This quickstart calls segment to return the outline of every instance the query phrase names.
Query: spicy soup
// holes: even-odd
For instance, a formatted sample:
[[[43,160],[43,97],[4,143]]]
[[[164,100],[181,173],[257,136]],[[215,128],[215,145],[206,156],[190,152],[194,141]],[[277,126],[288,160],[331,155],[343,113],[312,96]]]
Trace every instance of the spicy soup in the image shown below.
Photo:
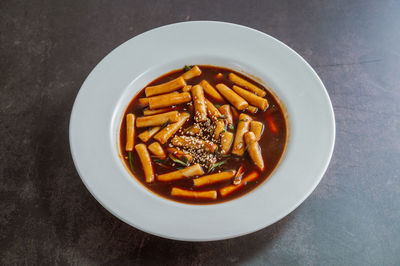
[[[264,86],[237,72],[226,68],[211,66],[186,66],[182,69],[172,71],[154,80],[139,92],[126,109],[120,131],[120,147],[124,162],[135,178],[151,191],[165,198],[184,203],[199,204],[219,203],[239,197],[254,189],[269,177],[280,161],[286,146],[287,136],[287,128],[284,112],[276,99]]]

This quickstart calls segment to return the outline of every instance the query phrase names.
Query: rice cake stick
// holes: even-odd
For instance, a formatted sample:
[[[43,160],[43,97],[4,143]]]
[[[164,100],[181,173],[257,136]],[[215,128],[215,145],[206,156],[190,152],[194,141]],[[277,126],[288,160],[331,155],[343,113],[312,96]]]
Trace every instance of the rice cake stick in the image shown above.
[[[165,127],[159,132],[153,137],[162,144],[165,144],[170,137],[178,130],[179,130],[190,116],[190,114],[186,112],[180,113],[179,118],[179,119],[176,123],[170,124]]]
[[[137,144],[135,147],[135,149],[138,155],[142,165],[145,177],[145,181],[148,183],[152,183],[154,180],[155,176],[154,172],[150,155],[145,144],[141,143],[142,144]]]
[[[187,178],[195,176],[199,176],[204,174],[204,172],[200,164],[196,164],[182,169],[164,174],[159,175],[157,176],[157,180],[161,182],[169,182],[173,181]]]
[[[186,190],[175,187],[173,187],[171,191],[171,195],[177,197],[182,197],[196,199],[216,199],[217,197],[217,192],[216,190],[202,191],[196,191]]]
[[[138,117],[136,120],[136,127],[144,127],[157,126],[162,125],[168,122],[170,123],[174,123],[178,121],[179,119],[179,112],[177,111],[173,111],[165,113],[148,116]]]
[[[233,73],[230,73],[228,77],[232,82],[247,89],[251,91],[257,95],[261,97],[264,97],[266,94],[266,92],[253,84],[245,80]]]
[[[243,110],[247,108],[248,106],[248,102],[223,83],[220,83],[216,85],[217,90],[236,108],[239,110]]]
[[[126,115],[126,145],[125,150],[128,151],[132,151],[134,146],[135,134],[135,115],[131,113],[130,113]]]
[[[162,84],[153,86],[149,86],[145,88],[145,93],[146,97],[148,97],[156,95],[163,94],[178,90],[186,85],[184,78],[180,77],[178,77],[178,78]]]

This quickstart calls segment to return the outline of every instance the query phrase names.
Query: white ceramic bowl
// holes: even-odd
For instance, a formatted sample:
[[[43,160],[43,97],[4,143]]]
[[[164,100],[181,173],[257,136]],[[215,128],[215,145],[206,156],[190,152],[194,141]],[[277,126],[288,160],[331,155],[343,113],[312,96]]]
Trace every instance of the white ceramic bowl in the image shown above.
[[[200,21],[174,24],[148,31],[129,40],[114,50],[97,65],[84,82],[75,101],[70,122],[70,143],[73,159],[80,176],[90,192],[104,207],[124,222],[146,232],[171,239],[198,241],[226,239],[250,233],[272,224],[287,215],[306,199],[319,183],[329,163],[333,151],[335,136],[334,114],[328,94],[317,74],[298,54],[281,42],[261,32],[243,26],[219,22]],[[275,172],[265,182],[243,197],[225,203],[209,205],[193,205],[174,202],[156,195],[141,185],[126,169],[120,157],[119,148],[119,130],[125,109],[136,93],[152,80],[171,70],[194,64],[206,64],[225,67],[256,76],[265,83],[285,106],[288,114],[289,132],[288,144],[282,160]]]

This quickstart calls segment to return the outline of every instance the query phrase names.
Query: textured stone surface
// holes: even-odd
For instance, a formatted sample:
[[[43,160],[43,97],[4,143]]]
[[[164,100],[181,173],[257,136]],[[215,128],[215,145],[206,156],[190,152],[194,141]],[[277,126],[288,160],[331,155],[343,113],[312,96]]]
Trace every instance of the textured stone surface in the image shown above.
[[[338,0],[306,1],[35,1],[14,1],[2,0],[0,4],[0,257],[0,264],[76,264],[85,265],[106,264],[115,265],[132,263],[178,265],[226,264],[357,265],[379,264],[400,265],[400,17],[400,2],[367,0],[353,1]],[[85,188],[74,167],[69,151],[68,132],[69,117],[74,99],[82,83],[91,70],[104,56],[121,43],[138,34],[161,25],[188,20],[218,20],[238,23],[258,29],[280,39],[300,53],[317,71],[329,91],[336,115],[337,137],[333,158],[325,177],[312,195],[294,212],[276,224],[253,234],[231,240],[202,243],[177,242],[149,235],[124,224],[101,207]]]

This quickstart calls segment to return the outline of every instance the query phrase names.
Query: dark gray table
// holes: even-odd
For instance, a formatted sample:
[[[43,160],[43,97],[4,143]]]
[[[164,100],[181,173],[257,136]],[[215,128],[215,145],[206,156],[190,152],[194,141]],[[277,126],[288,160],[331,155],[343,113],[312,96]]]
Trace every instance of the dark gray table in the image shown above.
[[[83,265],[106,264],[115,265],[132,263],[143,264],[192,265],[263,264],[318,265],[337,264],[360,265],[379,264],[400,265],[400,1],[252,1],[57,1],[2,1],[0,3],[0,260],[0,264],[78,264]],[[68,131],[69,117],[74,99],[83,81],[95,65],[109,52],[123,42],[138,34],[158,26],[187,20],[220,20],[246,25],[267,33],[281,40],[296,50],[315,68],[329,91],[336,115],[337,137],[334,155],[327,173],[313,194],[294,212],[276,224],[253,234],[231,240],[202,243],[177,242],[152,236],[130,227],[108,213],[87,191],[76,172],[69,152]]]

